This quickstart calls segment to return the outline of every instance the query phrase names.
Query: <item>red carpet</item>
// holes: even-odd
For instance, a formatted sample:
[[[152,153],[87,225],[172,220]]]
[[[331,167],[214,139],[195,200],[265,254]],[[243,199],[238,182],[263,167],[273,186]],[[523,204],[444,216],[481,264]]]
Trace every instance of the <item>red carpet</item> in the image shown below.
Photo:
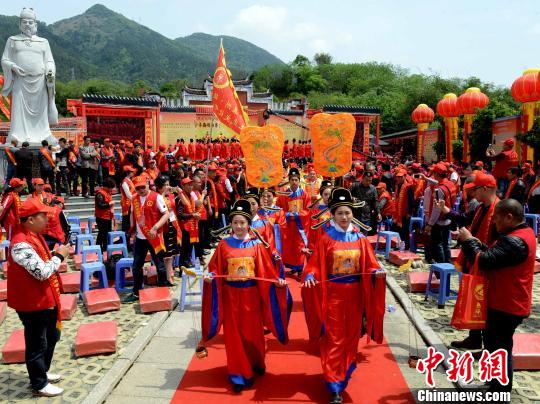
[[[208,357],[201,360],[194,356],[172,399],[172,403],[195,403],[214,404],[258,402],[279,403],[327,403],[329,398],[322,376],[320,360],[318,356],[318,346],[307,341],[307,328],[305,322],[298,283],[294,280],[289,281],[294,301],[293,310],[289,327],[290,342],[286,346],[281,345],[270,335],[267,340],[266,373],[263,377],[256,377],[253,387],[244,391],[239,395],[233,393],[227,378],[225,353],[222,335],[217,336],[208,347]],[[358,365],[343,396],[345,403],[374,403],[389,404],[414,402],[413,397],[389,347],[386,343],[379,345],[372,342],[366,346],[365,338],[361,338]]]

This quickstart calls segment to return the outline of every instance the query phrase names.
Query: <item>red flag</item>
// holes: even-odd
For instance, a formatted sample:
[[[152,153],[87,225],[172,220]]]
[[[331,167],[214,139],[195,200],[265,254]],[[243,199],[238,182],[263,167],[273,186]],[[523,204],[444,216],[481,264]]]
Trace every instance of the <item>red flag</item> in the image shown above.
[[[217,118],[225,125],[235,132],[239,134],[242,128],[246,126],[248,119],[236,92],[232,81],[230,72],[226,67],[224,47],[221,43],[216,69],[213,78],[213,93],[212,97],[213,107],[213,111]]]

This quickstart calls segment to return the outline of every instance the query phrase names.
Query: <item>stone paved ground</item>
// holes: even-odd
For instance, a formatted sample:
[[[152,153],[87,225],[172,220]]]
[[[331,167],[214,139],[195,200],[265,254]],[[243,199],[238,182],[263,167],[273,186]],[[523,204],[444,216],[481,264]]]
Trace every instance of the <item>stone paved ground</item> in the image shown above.
[[[407,292],[416,309],[420,312],[431,328],[436,332],[447,347],[450,347],[450,343],[455,340],[460,340],[464,338],[468,335],[468,331],[463,331],[457,330],[450,326],[450,322],[452,315],[455,301],[451,301],[447,302],[444,309],[439,309],[435,300],[431,298],[425,301],[423,293],[410,293],[407,280],[407,272],[400,273],[397,266],[386,262],[385,266],[390,275],[394,277],[403,290]],[[540,403],[540,371],[518,371],[514,373],[514,387],[512,395],[512,403]],[[533,290],[533,302],[531,314],[518,328],[516,332],[529,333],[540,333],[540,274],[535,276]],[[429,266],[424,262],[423,269],[410,269],[413,271],[420,270],[429,272]],[[452,283],[452,289],[457,290],[457,276]],[[382,262],[385,262],[383,256],[379,256]]]
[[[60,373],[65,377],[58,385],[65,389],[65,393],[56,399],[34,398],[30,389],[25,364],[0,364],[0,403],[9,402],[23,403],[27,402],[50,403],[78,403],[82,401],[110,368],[116,359],[150,320],[152,315],[144,314],[140,312],[138,303],[122,304],[120,310],[101,314],[89,315],[86,310],[83,303],[79,299],[77,311],[71,320],[63,322],[62,336],[56,348],[51,371]],[[76,359],[73,352],[74,342],[79,325],[87,323],[106,321],[116,320],[118,325],[117,352],[109,355],[101,355]],[[13,330],[22,328],[22,325],[15,311],[8,309],[7,317],[0,326],[0,347],[3,345]]]

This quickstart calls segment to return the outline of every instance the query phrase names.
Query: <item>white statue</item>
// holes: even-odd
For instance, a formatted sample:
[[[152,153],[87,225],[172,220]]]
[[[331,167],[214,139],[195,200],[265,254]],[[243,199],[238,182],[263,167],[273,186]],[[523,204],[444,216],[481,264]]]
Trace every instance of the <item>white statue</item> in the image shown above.
[[[37,28],[36,14],[32,8],[23,8],[20,17],[20,26],[21,34],[9,37],[2,56],[1,63],[5,81],[2,93],[5,96],[12,94],[11,125],[7,143],[16,139],[20,144],[25,141],[33,145],[41,145],[42,139],[54,144],[56,140],[51,133],[49,124],[58,124],[58,114],[55,103],[55,63],[47,39],[36,36]]]

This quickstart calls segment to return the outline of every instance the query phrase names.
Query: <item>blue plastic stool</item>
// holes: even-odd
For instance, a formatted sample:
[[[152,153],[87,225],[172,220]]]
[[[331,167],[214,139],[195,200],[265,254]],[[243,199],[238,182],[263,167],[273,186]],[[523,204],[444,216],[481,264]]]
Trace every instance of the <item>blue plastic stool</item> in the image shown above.
[[[5,256],[4,254],[5,259],[0,261],[1,262],[7,261],[8,254],[8,250],[10,246],[10,241],[6,239],[0,242],[0,249],[4,249]]]
[[[425,298],[426,302],[429,296],[437,299],[439,308],[444,308],[445,302],[448,300],[454,300],[457,298],[458,292],[450,289],[451,275],[458,275],[459,281],[461,283],[461,272],[457,272],[453,264],[445,263],[436,263],[431,265],[428,281],[426,288]],[[440,282],[438,291],[432,291],[431,286],[432,278],[435,272],[439,273],[439,280]]]
[[[192,250],[192,261],[195,267],[194,271],[199,280],[200,291],[188,292],[188,285],[190,277],[183,272],[182,275],[182,282],[179,303],[179,309],[182,313],[187,305],[198,305],[202,304],[203,282],[203,270],[201,267],[199,259],[195,257],[194,247]],[[201,296],[200,300],[194,301],[186,302],[186,296]]]
[[[89,243],[86,245],[91,246],[95,245],[95,243],[94,238],[92,234],[78,234],[76,238],[76,243],[75,254],[79,254],[82,252],[83,248],[85,245],[85,243]]]
[[[83,234],[81,229],[80,226],[75,225],[71,225],[70,228],[69,241],[71,245],[75,245],[76,241],[76,237],[81,234]]]
[[[82,264],[91,262],[87,260],[89,255],[92,254],[97,254],[98,258],[98,262],[104,263],[103,262],[103,255],[101,249],[101,247],[96,245],[93,245],[89,246],[83,246],[82,251]]]
[[[382,231],[383,225],[384,227],[384,231],[390,231],[393,222],[392,218],[384,218],[378,225],[378,232]]]
[[[83,263],[81,267],[80,293],[81,297],[86,291],[90,290],[91,281],[92,273],[97,272],[99,276],[99,288],[108,288],[108,281],[105,266],[102,262],[91,262],[89,263]]]
[[[125,270],[133,268],[133,258],[122,258],[116,263],[115,272],[115,288],[118,293],[130,292],[133,291],[129,288],[126,288],[126,286],[133,285],[133,282],[127,282],[125,279]]]
[[[114,238],[120,238],[121,240],[121,244],[127,246],[126,236],[125,232],[121,231],[110,231],[112,232],[108,232],[107,239],[107,244],[110,245],[115,244],[114,240],[116,239]]]
[[[106,250],[108,259],[113,255],[113,253],[121,252],[123,258],[127,258],[128,254],[126,245],[120,244],[112,244],[108,245]]]
[[[423,227],[424,221],[423,217],[412,217],[410,218],[409,229],[409,233],[412,233],[414,224],[419,224],[421,229]]]
[[[68,224],[73,225],[79,226],[80,228],[81,224],[80,221],[80,217],[76,216],[70,216],[66,218],[68,219],[67,220]]]
[[[385,255],[386,261],[387,259],[388,261],[391,248],[391,243],[392,239],[396,238],[397,240],[398,246],[401,242],[401,241],[399,233],[391,231],[382,231],[377,234],[377,236],[375,248],[375,253],[382,253],[382,250],[379,250],[378,245],[379,247],[379,241],[382,236],[386,241],[386,245],[384,253]]]
[[[96,218],[93,216],[89,216],[87,220],[87,226],[85,229],[86,234],[91,234],[93,230],[94,226],[96,222]]]
[[[532,228],[536,237],[538,234],[538,222],[540,218],[540,214],[535,214],[525,213],[525,220],[528,225]]]

